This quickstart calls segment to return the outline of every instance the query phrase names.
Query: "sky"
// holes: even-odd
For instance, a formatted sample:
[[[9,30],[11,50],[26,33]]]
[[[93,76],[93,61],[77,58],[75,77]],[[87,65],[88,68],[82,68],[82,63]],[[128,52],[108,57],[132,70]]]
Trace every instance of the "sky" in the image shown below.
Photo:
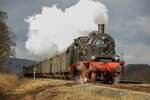
[[[109,34],[115,39],[116,43],[116,49],[118,53],[124,53],[126,63],[139,63],[150,64],[150,27],[149,29],[150,23],[150,13],[149,9],[150,9],[149,3],[150,5],[150,0],[95,0],[101,2],[106,6],[108,10],[109,18],[107,29],[107,33]],[[41,13],[43,7],[50,7],[54,5],[54,4],[58,6],[57,7],[62,9],[63,10],[72,6],[79,2],[77,1],[79,0],[0,0],[0,9],[8,13],[8,24],[9,26],[13,31],[16,35],[17,40],[16,41],[17,46],[16,47],[16,57],[19,58],[32,59],[36,58],[31,54],[29,54],[25,47],[25,43],[27,40],[27,35],[29,28],[28,24],[23,19],[28,18],[28,16],[32,16]]]

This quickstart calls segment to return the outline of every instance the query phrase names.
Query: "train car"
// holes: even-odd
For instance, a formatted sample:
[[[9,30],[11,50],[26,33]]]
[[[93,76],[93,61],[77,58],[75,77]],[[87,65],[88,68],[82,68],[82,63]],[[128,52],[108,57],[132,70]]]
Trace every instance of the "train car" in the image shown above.
[[[49,75],[54,78],[63,78],[67,76],[68,77],[72,79],[76,79],[77,78],[83,81],[84,82],[89,81],[93,82],[101,80],[102,81],[105,83],[113,83],[116,77],[120,75],[120,74],[123,70],[124,61],[122,61],[115,51],[115,42],[113,38],[109,35],[105,33],[105,25],[103,24],[99,24],[98,27],[98,31],[94,31],[88,34],[90,35],[86,36],[83,36],[79,37],[76,39],[74,39],[74,42],[69,46],[67,50],[60,54],[58,54],[47,60],[43,61],[36,65],[37,66],[37,74],[40,73],[42,74],[40,75]],[[34,69],[29,67],[24,70],[26,74],[27,73],[32,73]]]
[[[69,78],[69,66],[68,68],[69,64],[69,56],[66,51],[64,52],[59,55],[60,63],[60,73],[62,76],[62,77],[66,79]]]
[[[54,74],[58,72],[58,55],[57,55],[53,57],[52,58],[52,73]]]
[[[29,77],[33,76],[33,74],[35,70],[35,69],[39,69],[37,64],[34,64],[30,66],[24,66],[23,68],[23,72],[24,76],[28,76]]]

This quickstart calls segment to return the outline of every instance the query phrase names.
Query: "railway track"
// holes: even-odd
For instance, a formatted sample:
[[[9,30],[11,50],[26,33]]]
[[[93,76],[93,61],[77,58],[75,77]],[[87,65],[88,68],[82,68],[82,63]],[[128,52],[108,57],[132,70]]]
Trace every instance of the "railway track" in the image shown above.
[[[132,81],[122,80],[118,83],[130,84],[142,84],[144,82],[138,81]]]
[[[121,89],[129,90],[133,91],[140,92],[150,93],[150,84],[144,84],[135,82],[137,83],[132,82],[134,83],[130,82],[132,83],[126,82],[125,83],[121,83],[109,84],[95,83],[93,84],[95,85],[107,87]],[[89,83],[92,84],[94,83]]]
[[[104,84],[100,82],[93,83],[89,82],[87,83],[89,84],[101,86],[113,88],[122,89],[134,91],[141,92],[150,93],[150,84],[146,84],[143,82],[137,81],[139,82],[131,81],[122,80],[118,83],[110,84]],[[52,78],[55,79],[57,78]],[[65,80],[67,79],[62,79]]]

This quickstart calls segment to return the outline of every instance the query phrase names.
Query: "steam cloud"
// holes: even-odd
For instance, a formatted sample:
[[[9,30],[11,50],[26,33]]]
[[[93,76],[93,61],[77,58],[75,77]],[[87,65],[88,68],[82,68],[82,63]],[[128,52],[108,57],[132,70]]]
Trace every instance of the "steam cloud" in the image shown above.
[[[51,56],[57,52],[59,51],[59,52],[70,45],[73,41],[73,39],[79,36],[83,35],[82,32],[86,32],[94,30],[97,30],[97,24],[106,24],[108,20],[108,16],[107,14],[108,10],[107,9],[104,5],[99,2],[94,1],[90,0],[80,0],[78,3],[71,7],[66,9],[63,11],[55,6],[51,7],[43,7],[41,14],[37,14],[29,17],[28,18],[24,20],[29,24],[28,39],[26,42],[26,49],[31,53],[35,55],[42,56]]]

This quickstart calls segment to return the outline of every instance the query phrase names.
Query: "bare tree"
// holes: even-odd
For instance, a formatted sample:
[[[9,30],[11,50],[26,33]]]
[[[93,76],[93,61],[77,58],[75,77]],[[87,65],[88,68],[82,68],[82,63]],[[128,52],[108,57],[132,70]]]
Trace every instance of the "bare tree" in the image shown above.
[[[2,67],[5,63],[6,62],[8,57],[13,54],[12,51],[13,46],[15,46],[15,41],[14,43],[13,36],[14,36],[13,32],[10,31],[8,26],[7,25],[7,19],[8,17],[6,13],[0,10],[0,68],[2,68]]]

